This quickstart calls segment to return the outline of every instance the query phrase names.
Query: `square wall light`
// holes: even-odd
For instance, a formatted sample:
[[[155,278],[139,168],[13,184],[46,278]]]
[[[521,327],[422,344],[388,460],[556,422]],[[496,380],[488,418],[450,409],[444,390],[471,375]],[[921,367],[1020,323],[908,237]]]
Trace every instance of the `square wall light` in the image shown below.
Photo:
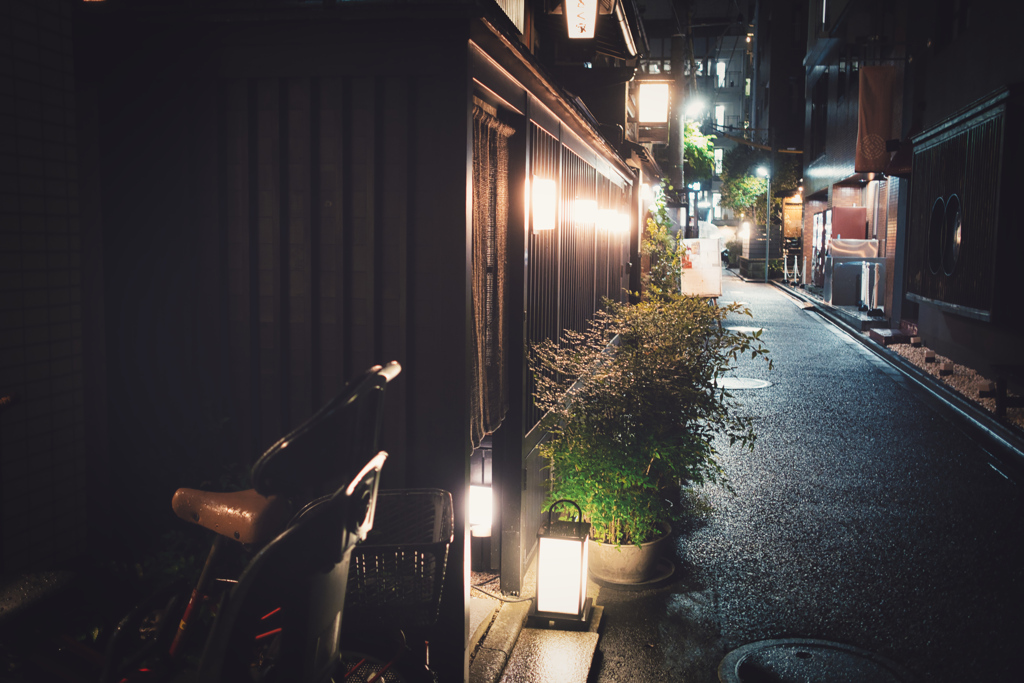
[[[539,177],[535,175],[532,180],[531,186],[532,218],[534,232],[552,230],[556,227],[557,209],[557,183],[553,180]]]
[[[596,224],[598,217],[598,210],[596,200],[586,199],[576,199],[573,204],[573,214],[572,219],[574,225],[580,226]]]

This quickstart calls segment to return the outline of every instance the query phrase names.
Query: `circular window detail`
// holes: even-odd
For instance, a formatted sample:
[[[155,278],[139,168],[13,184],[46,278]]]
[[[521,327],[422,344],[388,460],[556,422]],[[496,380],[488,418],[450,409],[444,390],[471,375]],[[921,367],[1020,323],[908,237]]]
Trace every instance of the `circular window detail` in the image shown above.
[[[945,206],[942,242],[942,265],[944,273],[948,276],[953,274],[960,251],[962,236],[962,213],[959,197],[955,194],[950,196]]]
[[[940,196],[935,201],[932,208],[927,239],[928,249],[928,266],[932,274],[937,274],[941,268],[943,239],[943,230],[945,222],[945,203]]]

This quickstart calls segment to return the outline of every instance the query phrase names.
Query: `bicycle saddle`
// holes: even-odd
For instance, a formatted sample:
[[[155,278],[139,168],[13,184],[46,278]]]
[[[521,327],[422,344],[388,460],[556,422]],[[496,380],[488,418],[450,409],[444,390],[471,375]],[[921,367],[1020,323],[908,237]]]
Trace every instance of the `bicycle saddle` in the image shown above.
[[[176,491],[172,499],[172,507],[177,516],[186,521],[197,524],[216,533],[246,545],[261,546],[278,534],[291,517],[291,506],[287,499],[275,495],[263,496],[254,489],[232,492],[210,492],[182,487]]]

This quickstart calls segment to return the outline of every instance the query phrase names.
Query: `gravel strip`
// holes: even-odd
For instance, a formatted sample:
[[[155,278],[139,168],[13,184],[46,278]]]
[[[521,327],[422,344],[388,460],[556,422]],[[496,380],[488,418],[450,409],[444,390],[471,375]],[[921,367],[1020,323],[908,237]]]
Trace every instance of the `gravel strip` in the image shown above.
[[[926,347],[915,347],[909,344],[892,344],[887,347],[908,360],[921,369],[940,380],[963,396],[992,413],[995,413],[995,397],[979,397],[980,388],[987,386],[988,380],[972,369],[953,363],[953,373],[949,375],[941,375],[939,371],[940,364],[953,361],[936,353],[934,362],[925,362]],[[1008,407],[1006,413],[1006,421],[1024,430],[1024,407]],[[1017,396],[1015,392],[1007,390],[1008,396]]]

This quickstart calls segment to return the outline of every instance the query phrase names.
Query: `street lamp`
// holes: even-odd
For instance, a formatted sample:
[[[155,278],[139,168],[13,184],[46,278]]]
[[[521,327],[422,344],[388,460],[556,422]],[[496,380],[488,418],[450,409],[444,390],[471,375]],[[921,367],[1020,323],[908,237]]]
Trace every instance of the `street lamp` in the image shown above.
[[[771,183],[771,176],[768,169],[760,166],[757,170],[758,175],[767,179],[766,210],[765,269],[765,283],[768,283],[769,256],[770,250],[770,213],[771,197],[770,193]]]

